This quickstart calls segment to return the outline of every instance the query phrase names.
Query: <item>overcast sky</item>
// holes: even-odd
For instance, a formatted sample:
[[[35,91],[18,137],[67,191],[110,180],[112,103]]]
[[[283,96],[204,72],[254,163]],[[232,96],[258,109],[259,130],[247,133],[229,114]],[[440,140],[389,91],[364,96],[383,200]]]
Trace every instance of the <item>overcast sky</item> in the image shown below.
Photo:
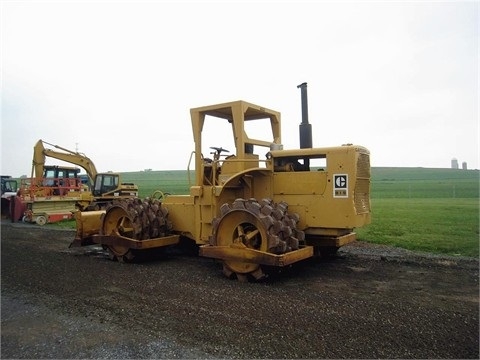
[[[314,131],[313,142],[315,147],[356,143],[371,150],[371,166],[449,168],[452,157],[467,163],[469,168],[479,168],[478,79],[478,56],[479,2],[395,1],[346,2],[342,1],[245,1],[241,2],[225,1],[4,1],[1,6],[1,174],[15,176],[30,175],[34,143],[39,139],[84,153],[94,161],[99,171],[137,171],[149,168],[156,170],[186,169],[193,146],[189,108],[242,99],[282,113],[282,141],[286,149],[299,147],[298,126],[301,121],[300,91],[296,86],[308,82],[309,119]],[[221,138],[212,139],[210,146],[226,146]],[[53,159],[47,159],[49,165],[57,162]]]

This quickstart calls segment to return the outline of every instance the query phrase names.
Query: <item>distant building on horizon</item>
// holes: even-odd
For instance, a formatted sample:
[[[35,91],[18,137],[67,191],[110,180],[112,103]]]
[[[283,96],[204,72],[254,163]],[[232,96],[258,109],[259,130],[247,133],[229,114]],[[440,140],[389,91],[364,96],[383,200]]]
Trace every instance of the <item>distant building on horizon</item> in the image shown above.
[[[463,170],[467,170],[467,162],[463,161],[465,162],[462,162],[462,168]]]
[[[459,169],[458,160],[455,158],[454,157],[451,161],[451,169]]]

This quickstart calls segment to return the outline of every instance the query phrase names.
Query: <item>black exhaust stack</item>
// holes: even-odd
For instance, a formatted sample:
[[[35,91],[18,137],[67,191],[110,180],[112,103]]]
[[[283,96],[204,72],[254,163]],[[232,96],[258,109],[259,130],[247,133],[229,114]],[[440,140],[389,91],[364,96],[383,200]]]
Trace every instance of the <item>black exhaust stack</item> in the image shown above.
[[[308,111],[307,88],[307,83],[305,82],[296,87],[301,89],[301,99],[302,117],[302,121],[299,126],[300,142],[300,149],[308,148],[312,148],[312,128],[308,121]]]

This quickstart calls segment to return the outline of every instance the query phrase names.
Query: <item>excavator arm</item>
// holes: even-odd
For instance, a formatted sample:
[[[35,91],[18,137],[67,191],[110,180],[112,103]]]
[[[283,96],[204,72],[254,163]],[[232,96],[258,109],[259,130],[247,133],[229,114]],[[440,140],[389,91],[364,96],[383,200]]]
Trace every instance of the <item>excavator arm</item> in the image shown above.
[[[32,179],[34,176],[34,172],[36,178],[42,177],[45,163],[45,158],[50,157],[80,166],[84,169],[89,177],[93,180],[97,174],[96,168],[93,162],[86,155],[66,149],[57,145],[51,144],[40,139],[34,147],[34,153],[32,167]],[[62,152],[51,149],[45,148],[44,144],[47,144],[57,149],[63,150]]]

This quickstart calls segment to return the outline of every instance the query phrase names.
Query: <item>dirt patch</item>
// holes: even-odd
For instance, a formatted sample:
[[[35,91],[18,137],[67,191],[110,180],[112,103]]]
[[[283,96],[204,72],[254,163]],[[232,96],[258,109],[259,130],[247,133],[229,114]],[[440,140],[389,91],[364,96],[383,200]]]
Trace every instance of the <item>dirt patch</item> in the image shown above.
[[[1,307],[1,358],[348,358],[479,358],[479,264],[477,259],[434,256],[387,247],[358,243],[344,247],[333,260],[326,261],[310,260],[299,263],[278,273],[272,273],[266,282],[258,283],[241,283],[224,278],[219,263],[209,259],[181,254],[174,249],[160,258],[138,264],[120,264],[108,260],[106,253],[96,247],[68,249],[73,232],[3,222],[1,230]]]

